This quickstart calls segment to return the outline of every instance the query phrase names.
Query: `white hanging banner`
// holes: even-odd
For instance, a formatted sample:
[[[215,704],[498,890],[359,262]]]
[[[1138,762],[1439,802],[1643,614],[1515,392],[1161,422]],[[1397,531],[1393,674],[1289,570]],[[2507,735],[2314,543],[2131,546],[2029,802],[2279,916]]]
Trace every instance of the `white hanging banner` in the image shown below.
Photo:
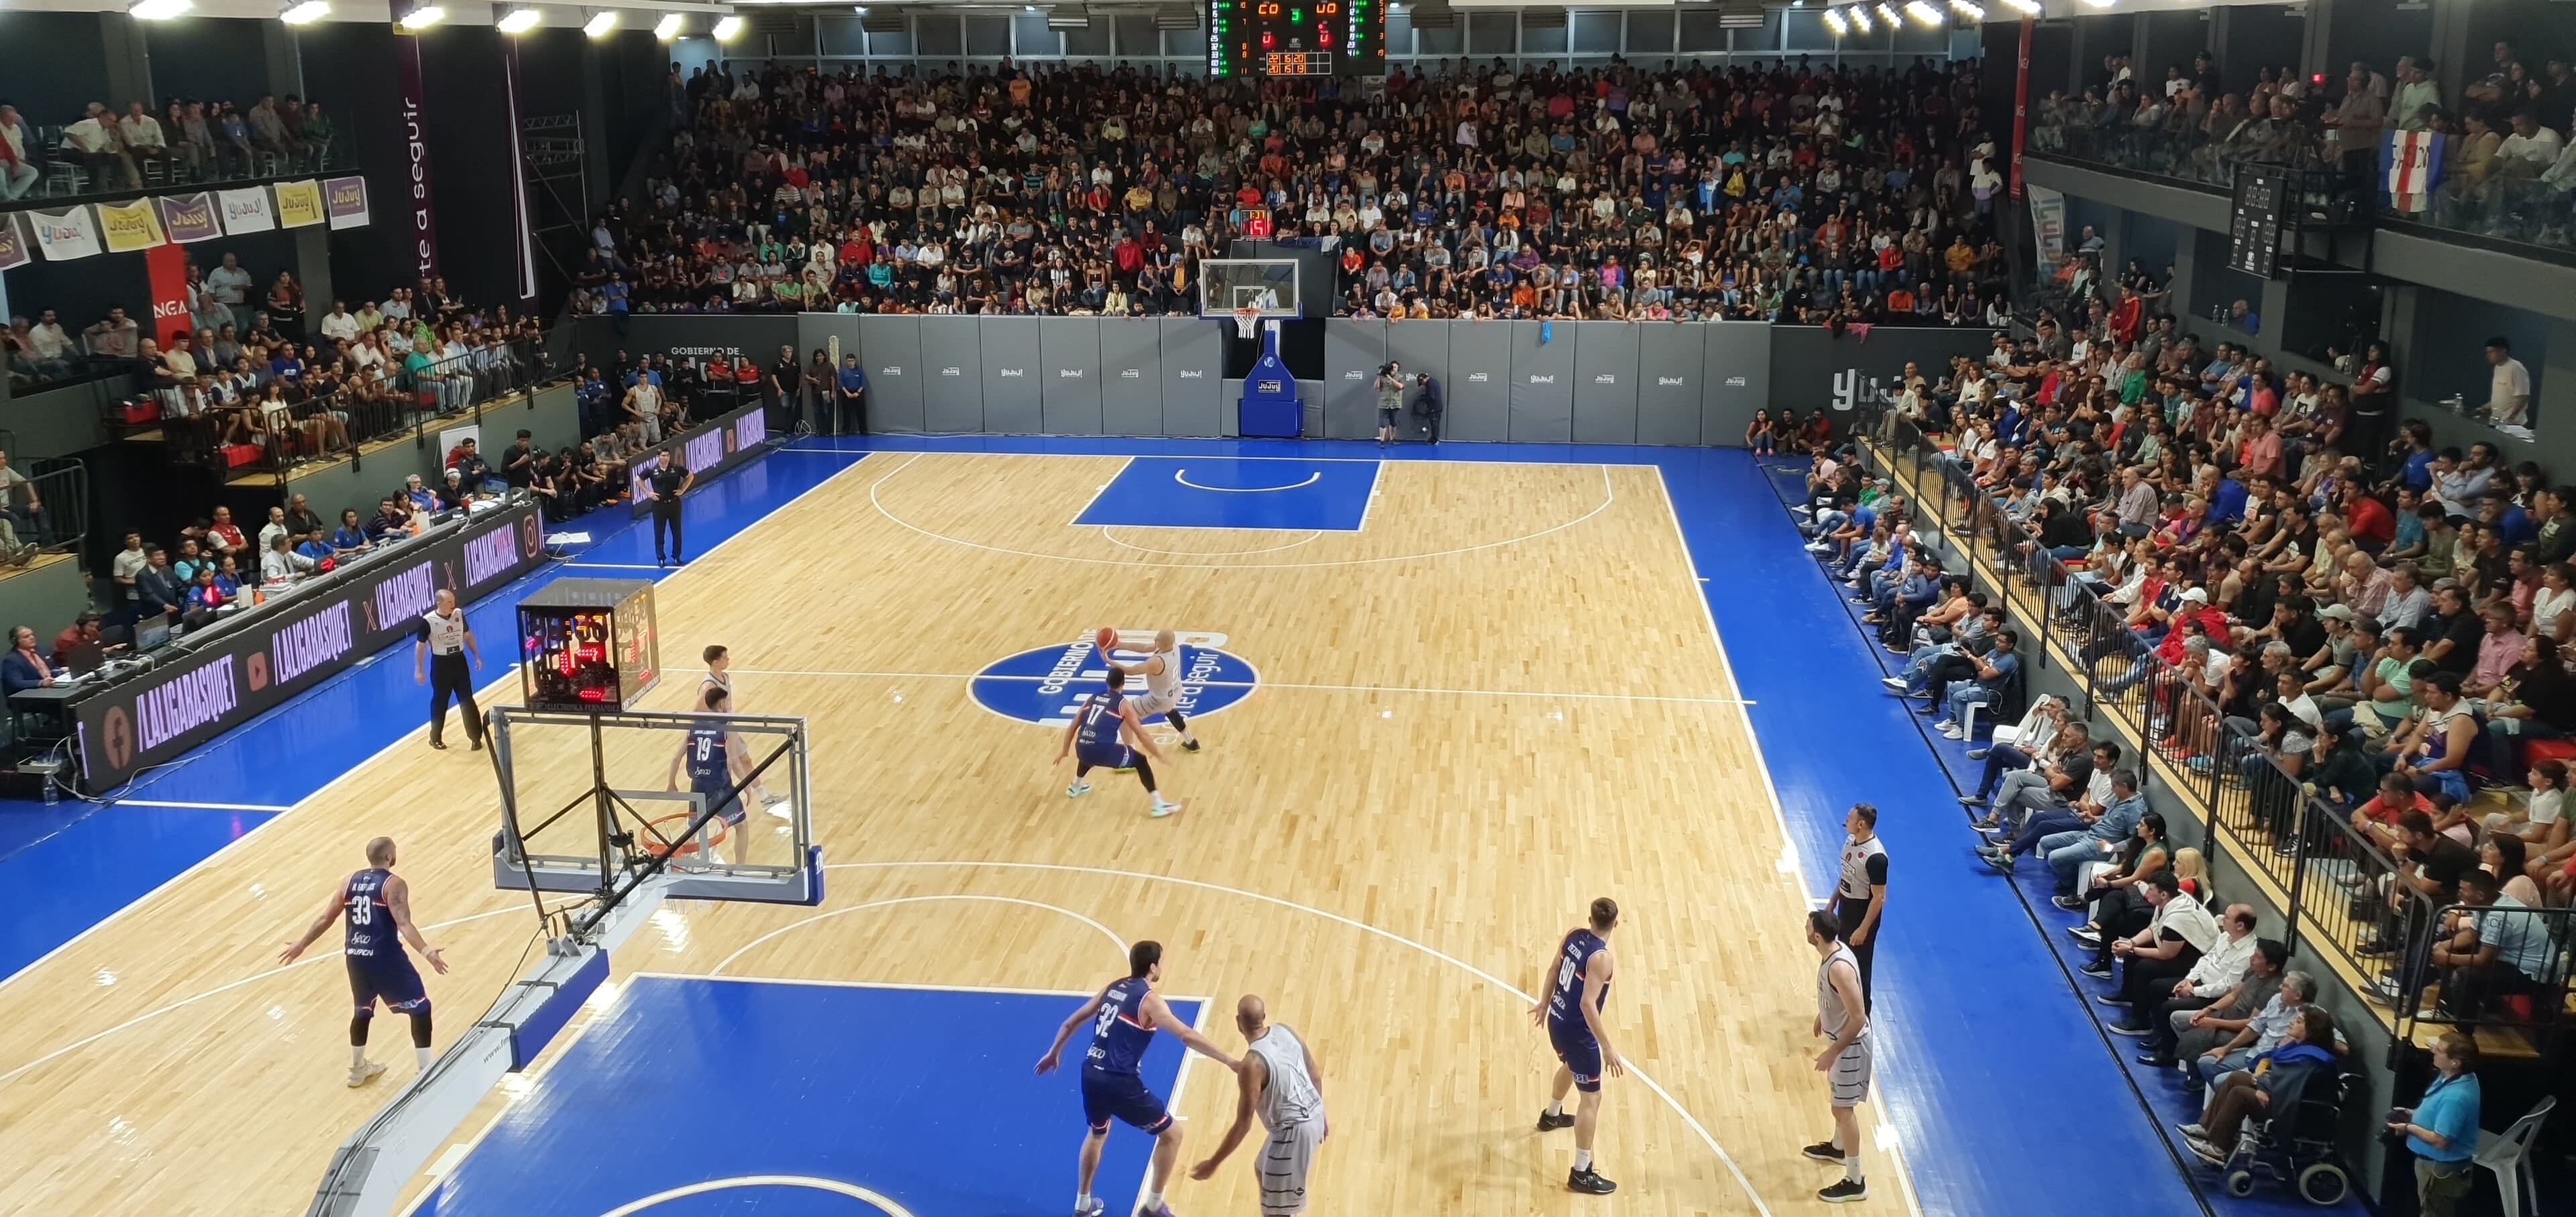
[[[269,231],[275,229],[277,225],[268,190],[264,187],[219,191],[225,233],[232,235]]]
[[[35,211],[28,213],[36,232],[36,244],[48,260],[68,260],[96,255],[101,252],[98,230],[90,208],[84,205],[58,212]]]

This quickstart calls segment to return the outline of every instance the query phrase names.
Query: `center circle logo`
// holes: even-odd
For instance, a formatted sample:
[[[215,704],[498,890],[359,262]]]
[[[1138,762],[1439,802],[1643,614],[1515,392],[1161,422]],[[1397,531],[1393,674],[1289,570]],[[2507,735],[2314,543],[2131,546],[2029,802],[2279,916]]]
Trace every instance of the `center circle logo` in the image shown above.
[[[1092,642],[1088,639],[1025,651],[991,662],[970,680],[971,695],[982,708],[1010,720],[1057,728],[1067,726],[1084,698],[1103,689],[1107,666]],[[1180,632],[1181,687],[1178,708],[1191,719],[1217,713],[1244,701],[1257,686],[1258,674],[1246,659],[1221,649],[1224,635]],[[1147,661],[1151,632],[1129,631],[1113,654],[1119,663],[1132,667]],[[1132,699],[1145,695],[1145,682],[1132,676],[1126,688]],[[1148,725],[1165,721],[1162,714],[1144,717]]]

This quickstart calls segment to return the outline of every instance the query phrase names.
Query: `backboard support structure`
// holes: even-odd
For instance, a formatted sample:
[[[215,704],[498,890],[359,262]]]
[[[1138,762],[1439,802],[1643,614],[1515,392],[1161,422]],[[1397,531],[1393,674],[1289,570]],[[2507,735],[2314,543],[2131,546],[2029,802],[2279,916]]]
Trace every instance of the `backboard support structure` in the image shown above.
[[[820,856],[812,841],[806,720],[800,717],[634,712],[581,713],[502,707],[490,715],[492,762],[501,795],[501,821],[491,843],[496,888],[593,897],[569,924],[573,933],[606,914],[645,881],[665,877],[670,898],[816,905],[824,892]],[[722,749],[727,762],[712,781],[693,780],[690,752]]]
[[[1257,310],[1263,318],[1294,319],[1303,315],[1299,265],[1295,259],[1208,259],[1200,262],[1200,313],[1203,317],[1231,319],[1244,309]]]

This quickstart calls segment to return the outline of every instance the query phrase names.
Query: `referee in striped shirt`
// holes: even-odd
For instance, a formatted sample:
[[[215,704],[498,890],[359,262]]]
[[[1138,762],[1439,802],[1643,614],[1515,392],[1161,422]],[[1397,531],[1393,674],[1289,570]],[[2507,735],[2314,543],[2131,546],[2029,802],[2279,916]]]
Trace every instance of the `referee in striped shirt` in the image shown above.
[[[471,667],[480,666],[479,647],[450,589],[438,590],[433,611],[424,615],[415,653],[415,681],[431,683],[430,746],[444,750],[443,729],[450,700],[461,701],[466,732],[473,750],[484,748],[484,725],[475,701]]]
[[[1829,906],[1836,919],[1842,938],[1854,955],[1865,1003],[1869,1000],[1877,930],[1885,902],[1888,858],[1882,842],[1875,836],[1876,808],[1864,801],[1853,805],[1846,817],[1847,842],[1841,854],[1837,887]]]

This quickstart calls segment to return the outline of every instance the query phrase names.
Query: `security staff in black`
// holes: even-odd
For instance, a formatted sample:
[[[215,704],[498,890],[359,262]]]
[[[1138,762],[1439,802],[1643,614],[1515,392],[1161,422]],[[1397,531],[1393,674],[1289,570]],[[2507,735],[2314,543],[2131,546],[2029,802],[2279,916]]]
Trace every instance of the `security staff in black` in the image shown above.
[[[479,751],[484,745],[484,724],[475,701],[471,668],[480,666],[479,646],[461,611],[453,591],[442,589],[437,593],[434,610],[421,618],[422,626],[415,652],[415,682],[429,681],[433,689],[429,718],[431,747],[444,750],[443,728],[450,700],[461,701],[466,731],[472,748]]]
[[[667,529],[670,562],[685,564],[681,519],[682,498],[694,484],[694,473],[686,468],[680,453],[676,449],[668,453],[647,479],[647,494],[652,514],[657,566],[665,564],[665,533]]]

